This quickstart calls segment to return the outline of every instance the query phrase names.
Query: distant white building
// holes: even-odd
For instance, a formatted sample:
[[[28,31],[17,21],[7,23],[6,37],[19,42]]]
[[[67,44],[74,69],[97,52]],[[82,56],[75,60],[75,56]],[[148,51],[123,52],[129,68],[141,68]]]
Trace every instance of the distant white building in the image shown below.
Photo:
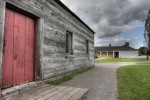
[[[95,47],[95,51],[97,59],[98,58],[134,58],[138,56],[138,50],[133,48],[129,46],[129,42],[126,42],[125,45],[121,46],[111,46],[111,43],[109,46],[105,47]]]

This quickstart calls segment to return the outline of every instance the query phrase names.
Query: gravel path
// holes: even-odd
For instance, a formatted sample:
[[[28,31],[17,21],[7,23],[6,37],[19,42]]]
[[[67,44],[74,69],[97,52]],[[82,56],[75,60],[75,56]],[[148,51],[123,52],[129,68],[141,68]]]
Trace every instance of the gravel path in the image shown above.
[[[65,86],[70,86],[84,88],[89,88],[90,90],[86,96],[85,95],[85,100],[117,100],[118,95],[117,94],[117,84],[116,73],[116,69],[120,67],[121,66],[133,64],[135,63],[96,63],[96,68],[94,68],[94,69],[87,72],[76,77],[74,79],[63,84]]]

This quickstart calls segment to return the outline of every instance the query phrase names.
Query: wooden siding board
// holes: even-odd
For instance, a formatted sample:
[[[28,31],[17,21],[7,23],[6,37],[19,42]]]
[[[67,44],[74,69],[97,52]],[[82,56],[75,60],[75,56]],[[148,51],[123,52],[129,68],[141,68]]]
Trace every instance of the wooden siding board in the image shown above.
[[[48,19],[46,18],[44,22],[45,24],[46,25],[55,29],[59,30],[63,32],[65,32],[65,26],[63,22],[63,24],[58,21],[52,17],[51,20],[49,17]]]
[[[56,10],[56,8],[53,8],[51,7],[51,9],[53,9],[53,12],[55,12],[56,13],[56,11],[58,12],[58,10]],[[81,33],[85,33],[83,30],[80,29],[76,29],[81,31]],[[73,25],[73,27],[78,27],[78,25],[75,24],[75,25]],[[87,36],[90,32],[86,32]],[[63,17],[64,15],[58,15],[60,16]],[[68,19],[66,19],[68,21]],[[58,25],[60,25],[59,23]],[[14,3],[12,0],[13,3]],[[32,7],[32,6],[29,6]],[[41,14],[38,14],[41,15]],[[90,34],[93,37],[92,35]],[[40,8],[42,8],[40,7]],[[16,3],[16,2],[15,2]],[[23,2],[22,3],[23,3]],[[37,2],[38,3],[38,2]],[[40,3],[39,3],[40,4]],[[49,4],[48,4],[49,5]],[[28,5],[27,6],[28,6]],[[45,6],[45,5],[44,5]],[[50,6],[49,6],[50,7]],[[44,7],[43,7],[44,8]],[[33,8],[32,8],[33,9]],[[60,10],[60,9],[59,9]],[[47,19],[47,18],[46,19]],[[71,19],[70,19],[71,20]],[[71,23],[71,22],[70,22]]]
[[[56,46],[60,47],[65,48],[65,43],[59,42],[61,41],[56,41],[54,37],[54,39],[44,38],[44,44],[48,46]]]
[[[61,58],[57,57],[55,58],[51,57],[53,58],[46,57],[48,58],[44,57],[43,59],[43,63],[49,62],[54,63],[62,63],[66,61],[66,59],[65,58]]]
[[[58,15],[62,17],[63,16],[64,18],[63,19],[66,19],[67,21],[66,21],[66,24],[68,22],[68,19],[66,19],[66,17],[64,17],[65,15],[63,14]],[[90,32],[87,32],[87,34],[91,35],[91,37],[93,37],[91,34],[89,34]],[[81,33],[85,33],[82,29]],[[76,25],[74,27],[77,27],[78,25]],[[56,8],[54,8],[55,10]],[[60,18],[59,18],[60,21]],[[60,9],[59,10],[60,10]],[[59,12],[60,13],[60,12]],[[70,24],[70,23],[69,24]],[[78,29],[77,30],[78,30]],[[89,37],[90,37],[90,36]]]
[[[78,26],[79,26],[83,28],[85,32],[86,31],[88,33],[92,33],[91,36],[95,33],[90,32],[92,31],[86,28],[88,27],[84,27],[86,26],[82,24],[84,23],[82,23],[71,14],[69,13],[71,12],[69,12],[64,9],[62,9],[62,6],[61,6],[55,2],[51,2],[48,0],[45,1],[49,2],[54,9],[58,9],[56,10],[59,11],[60,14],[66,14],[66,16],[69,16],[67,18],[71,19],[68,21],[71,21],[75,23],[78,23],[77,27]],[[63,15],[63,16],[64,16],[65,15]]]
[[[66,65],[65,61],[64,63],[54,63],[48,62],[43,64],[44,66],[44,70],[46,70],[49,69],[47,70],[51,69],[60,68],[66,66]]]
[[[17,1],[19,0],[5,0],[6,2],[20,9],[30,13],[36,16],[41,17],[47,17],[46,14],[45,15],[42,11],[31,5],[30,5],[23,0]]]

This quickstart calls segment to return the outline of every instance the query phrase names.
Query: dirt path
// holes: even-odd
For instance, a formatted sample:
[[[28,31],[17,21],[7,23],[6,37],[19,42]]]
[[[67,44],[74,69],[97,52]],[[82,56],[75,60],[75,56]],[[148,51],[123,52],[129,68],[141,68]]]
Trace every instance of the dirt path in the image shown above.
[[[65,86],[70,86],[84,88],[89,88],[90,90],[87,95],[86,94],[85,100],[117,100],[118,95],[117,94],[117,84],[116,73],[116,69],[121,66],[133,64],[135,63],[99,63],[99,64],[97,63],[95,68],[94,69],[83,74],[76,77],[72,80],[63,84]]]

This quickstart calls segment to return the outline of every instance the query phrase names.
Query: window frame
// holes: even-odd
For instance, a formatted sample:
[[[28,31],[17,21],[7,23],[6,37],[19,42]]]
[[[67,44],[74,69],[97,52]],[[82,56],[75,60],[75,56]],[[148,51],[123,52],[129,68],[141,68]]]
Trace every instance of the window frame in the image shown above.
[[[89,55],[89,40],[86,40],[86,55]]]
[[[73,55],[73,33],[69,31],[66,31],[66,48],[65,49],[66,55]],[[68,41],[69,41],[69,42],[68,43]]]

